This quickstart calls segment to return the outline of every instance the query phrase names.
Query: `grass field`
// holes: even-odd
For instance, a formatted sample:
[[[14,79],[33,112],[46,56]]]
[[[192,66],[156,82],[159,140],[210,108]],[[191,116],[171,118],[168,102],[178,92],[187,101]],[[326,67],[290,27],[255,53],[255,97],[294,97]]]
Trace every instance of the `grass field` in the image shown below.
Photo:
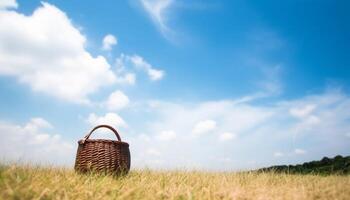
[[[270,173],[244,172],[240,173],[185,171],[151,171],[147,170],[137,171],[132,171],[126,176],[116,178],[111,176],[93,175],[80,175],[69,169],[43,167],[23,166],[13,166],[0,166],[0,199],[350,199],[350,176],[341,176],[333,175],[329,176],[309,175],[297,175]]]

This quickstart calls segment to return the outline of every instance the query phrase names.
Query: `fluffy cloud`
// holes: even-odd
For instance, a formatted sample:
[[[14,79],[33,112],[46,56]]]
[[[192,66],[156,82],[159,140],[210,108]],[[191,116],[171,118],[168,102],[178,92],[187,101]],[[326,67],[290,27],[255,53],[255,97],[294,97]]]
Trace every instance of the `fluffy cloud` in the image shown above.
[[[128,134],[122,134],[122,138],[131,144],[133,168],[145,167],[160,168],[215,169],[249,169],[278,164],[293,164],[338,154],[349,154],[350,140],[344,138],[350,131],[350,126],[348,122],[350,118],[350,113],[343,111],[350,110],[350,97],[341,92],[332,90],[321,94],[306,96],[302,98],[286,101],[278,101],[272,104],[265,105],[257,104],[255,102],[235,100],[229,101],[216,101],[188,104],[160,101],[140,105],[145,111],[141,111],[135,114],[145,116],[143,121],[135,121],[132,115],[128,120]],[[67,152],[57,151],[58,157],[65,155],[73,155],[72,146],[65,142],[54,134],[50,134],[44,130],[52,128],[51,124],[40,118],[34,118],[23,126],[2,122],[0,124],[0,149],[3,157],[14,158],[23,158],[36,160],[49,160],[53,157],[41,157],[42,152],[52,152],[49,148],[58,147],[68,149]],[[87,121],[92,125],[103,123],[108,123],[118,128],[126,125],[125,121],[117,114],[111,113],[101,116],[91,113]],[[314,105],[312,112],[303,112],[302,117],[315,116],[323,123],[313,124],[306,124],[289,111],[295,109],[304,109],[310,105]],[[189,138],[197,124],[213,124],[209,126],[201,125],[197,127],[214,127],[209,129],[212,134],[202,134],[201,137]],[[220,138],[231,139],[230,142],[221,142]],[[147,118],[147,113],[152,113],[152,118]],[[113,134],[107,133],[114,138]],[[213,122],[205,121],[215,121],[215,126]]]
[[[241,99],[193,103],[181,103],[158,101],[149,102],[149,106],[141,105],[145,110],[143,114],[152,113],[152,119],[146,119],[144,123],[136,122],[129,118],[130,127],[135,127],[128,138],[133,145],[134,153],[134,166],[141,166],[169,168],[179,168],[184,167],[188,168],[221,169],[249,169],[278,164],[293,164],[321,158],[325,156],[333,156],[339,154],[349,154],[350,140],[344,139],[346,134],[350,132],[350,125],[348,121],[350,117],[350,112],[343,112],[350,109],[350,98],[342,92],[337,90],[331,90],[324,93],[306,96],[301,98],[287,101],[277,101],[273,103],[265,104],[257,103],[253,100],[246,101]],[[157,146],[157,151],[162,152],[156,160],[162,161],[155,164],[146,160],[143,153],[151,146]],[[176,143],[172,140],[159,140],[159,133],[165,130],[171,130],[176,132]],[[132,134],[136,134],[140,129],[145,137],[131,137]],[[191,138],[192,132],[203,133],[198,137]],[[222,164],[222,157],[233,161],[229,163]],[[280,160],[272,159],[280,156]],[[211,134],[204,134],[207,130]],[[231,142],[221,142],[227,140]],[[156,138],[156,140],[149,139]]]
[[[27,124],[27,127],[44,128],[52,128],[53,126],[48,122],[42,118],[33,118],[29,121],[31,122]]]
[[[130,101],[128,97],[122,91],[118,90],[114,92],[110,94],[110,95],[105,103],[107,109],[112,110],[119,110],[126,107],[129,103]]]
[[[89,101],[87,96],[97,90],[102,86],[109,85],[115,83],[117,78],[114,73],[110,70],[110,66],[104,57],[100,56],[95,57],[85,50],[86,37],[80,32],[78,28],[74,27],[71,21],[63,11],[48,3],[42,3],[42,6],[36,9],[32,14],[27,16],[12,10],[0,10],[0,52],[0,75],[16,77],[19,82],[29,85],[33,90],[47,94],[68,101],[80,103],[88,103]],[[4,5],[8,7],[15,7],[14,1],[6,1]]]
[[[92,113],[88,116],[87,121],[90,125],[95,126],[102,124],[105,124],[110,125],[117,128],[120,127],[127,127],[127,124],[118,114],[114,113],[107,113],[103,116],[99,116],[94,113]]]
[[[102,49],[108,51],[112,50],[112,46],[116,45],[117,44],[117,40],[116,37],[110,34],[108,34],[103,38],[103,42]]]
[[[135,69],[140,70],[146,72],[151,81],[155,81],[160,80],[164,77],[165,73],[163,70],[160,70],[155,68],[150,64],[142,57],[138,55],[129,55],[121,54],[116,60],[116,66],[118,70],[119,73],[126,73],[124,72],[128,70]]]
[[[0,9],[9,8],[17,8],[18,6],[17,2],[14,0],[1,0],[0,3]]]
[[[59,134],[54,134],[48,133],[48,129],[52,129],[54,127],[48,122],[41,118],[33,118],[24,125],[19,125],[2,121],[0,121],[0,157],[9,161],[50,164],[72,164],[74,159],[75,151],[73,144],[69,142],[64,141]]]
[[[195,124],[195,125],[192,132],[195,135],[200,135],[211,131],[215,129],[216,126],[216,122],[212,120],[203,120],[205,121],[201,121]]]

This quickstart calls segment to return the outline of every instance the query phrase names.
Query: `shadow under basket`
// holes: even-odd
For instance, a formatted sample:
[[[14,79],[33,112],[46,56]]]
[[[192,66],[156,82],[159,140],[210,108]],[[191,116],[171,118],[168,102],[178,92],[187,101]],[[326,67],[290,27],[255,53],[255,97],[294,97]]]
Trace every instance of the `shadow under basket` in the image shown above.
[[[89,173],[94,172],[106,174],[120,175],[129,173],[130,167],[130,157],[129,144],[125,142],[122,142],[120,137],[117,131],[112,127],[108,125],[99,125],[94,128],[82,139],[78,141],[78,148],[75,163],[75,170],[80,173]],[[90,135],[98,128],[107,128],[114,132],[118,140],[98,139],[89,139]]]

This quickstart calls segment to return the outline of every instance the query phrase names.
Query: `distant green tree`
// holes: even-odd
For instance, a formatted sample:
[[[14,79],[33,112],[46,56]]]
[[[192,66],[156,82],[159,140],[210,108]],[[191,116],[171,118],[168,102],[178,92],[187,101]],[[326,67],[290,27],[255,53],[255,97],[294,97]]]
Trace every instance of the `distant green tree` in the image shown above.
[[[323,157],[321,160],[317,161],[306,162],[302,164],[292,165],[283,165],[275,166],[264,168],[259,169],[258,171],[274,171],[280,173],[292,173],[308,174],[310,173],[327,175],[330,174],[350,174],[350,156],[342,157],[344,156],[338,155],[333,158]]]

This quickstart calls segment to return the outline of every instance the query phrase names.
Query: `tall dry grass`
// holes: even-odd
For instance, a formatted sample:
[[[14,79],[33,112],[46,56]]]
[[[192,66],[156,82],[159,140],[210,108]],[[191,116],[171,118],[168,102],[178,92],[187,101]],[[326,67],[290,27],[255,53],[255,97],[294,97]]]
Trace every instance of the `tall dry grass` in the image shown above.
[[[87,175],[81,175],[77,174],[72,170],[67,169],[12,165],[12,166],[0,166],[0,199],[350,199],[350,176],[340,176],[296,175],[269,173],[246,172],[240,173],[227,173],[221,172],[215,173],[195,171],[170,171],[166,172],[145,170],[139,171],[132,171],[126,176],[118,178],[93,174]]]

